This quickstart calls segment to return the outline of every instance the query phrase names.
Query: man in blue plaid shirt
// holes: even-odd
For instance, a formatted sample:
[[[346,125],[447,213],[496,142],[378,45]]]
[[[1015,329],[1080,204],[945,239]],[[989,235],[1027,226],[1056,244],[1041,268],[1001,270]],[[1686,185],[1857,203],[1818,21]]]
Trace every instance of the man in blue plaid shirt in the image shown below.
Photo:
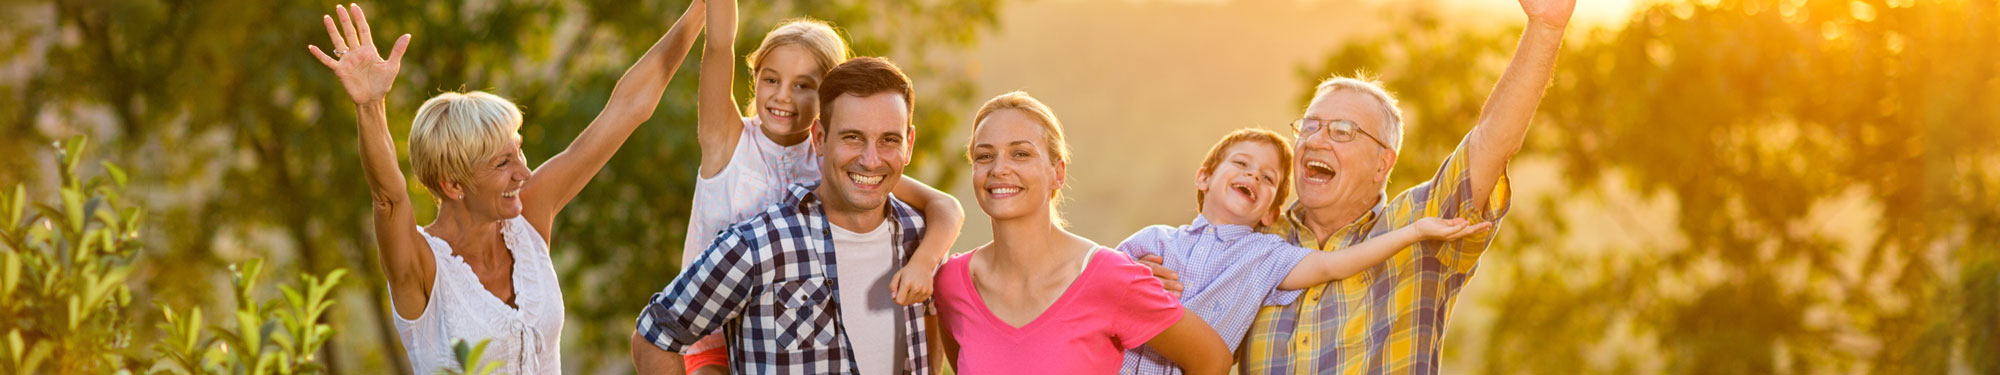
[[[925,322],[931,314],[929,302],[900,307],[890,299],[889,276],[908,261],[924,230],[920,214],[889,194],[907,164],[913,132],[913,90],[906,76],[887,60],[863,56],[841,64],[826,74],[818,93],[823,121],[812,129],[814,146],[821,157],[822,182],[791,185],[789,195],[778,204],[724,231],[662,292],[655,294],[638,319],[632,350],[636,367],[644,374],[683,372],[679,351],[712,332],[722,330],[729,347],[731,374],[826,374],[830,373],[929,374],[932,367]]]

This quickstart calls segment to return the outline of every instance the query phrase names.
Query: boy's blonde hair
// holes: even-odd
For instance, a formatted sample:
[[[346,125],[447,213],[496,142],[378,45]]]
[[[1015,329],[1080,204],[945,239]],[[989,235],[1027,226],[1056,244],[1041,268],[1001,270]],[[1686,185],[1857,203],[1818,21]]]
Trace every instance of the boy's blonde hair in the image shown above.
[[[1035,121],[1043,130],[1043,140],[1052,165],[1066,165],[1070,158],[1070,150],[1066,143],[1061,123],[1051,108],[1025,92],[1015,91],[999,95],[984,103],[977,111],[973,120],[972,134],[976,135],[984,120],[1001,110],[1014,110],[1026,115]],[[1063,218],[1058,208],[1063,197],[1060,186],[1055,190],[1051,200],[1053,221],[1060,227],[1067,227],[1067,222]],[[968,144],[966,157],[971,160],[971,145]]]
[[[1261,142],[1277,148],[1278,153],[1280,176],[1277,191],[1268,210],[1270,214],[1276,215],[1280,213],[1285,200],[1289,198],[1292,175],[1293,152],[1290,142],[1276,132],[1259,128],[1246,128],[1234,131],[1215,144],[1208,153],[1199,170],[1200,174],[1211,175],[1225,156],[1227,149],[1240,142]],[[1202,210],[1205,200],[1205,191],[1197,189],[1197,208]]]
[[[443,189],[445,183],[455,183],[464,186],[472,183],[474,172],[485,158],[515,148],[520,138],[518,131],[523,121],[522,114],[516,105],[509,100],[481,91],[473,91],[468,93],[446,92],[427,100],[417,111],[410,132],[410,152],[411,162],[419,180],[439,201],[446,199]]]

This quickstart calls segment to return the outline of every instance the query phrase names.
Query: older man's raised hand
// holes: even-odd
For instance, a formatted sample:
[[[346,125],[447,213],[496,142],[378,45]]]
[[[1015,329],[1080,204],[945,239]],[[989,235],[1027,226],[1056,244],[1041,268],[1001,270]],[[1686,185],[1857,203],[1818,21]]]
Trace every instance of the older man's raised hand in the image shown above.
[[[1566,27],[1575,7],[1576,0],[1521,0],[1519,1],[1531,24],[1556,28]]]

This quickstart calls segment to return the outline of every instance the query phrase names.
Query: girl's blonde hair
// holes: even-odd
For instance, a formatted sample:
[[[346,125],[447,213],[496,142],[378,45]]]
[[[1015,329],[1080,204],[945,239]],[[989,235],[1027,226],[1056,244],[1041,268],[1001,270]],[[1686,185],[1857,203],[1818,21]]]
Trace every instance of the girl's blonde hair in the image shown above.
[[[473,91],[468,93],[446,92],[427,100],[417,111],[410,132],[410,158],[418,179],[436,199],[446,200],[443,189],[445,183],[455,183],[463,186],[472,184],[474,172],[485,158],[515,148],[520,137],[518,131],[523,121],[522,113],[515,104],[508,100],[482,91]]]
[[[984,103],[977,111],[973,123],[972,132],[975,136],[985,120],[993,114],[1003,110],[1014,110],[1026,115],[1034,120],[1043,129],[1043,143],[1050,158],[1052,166],[1064,166],[1070,161],[1071,152],[1066,143],[1061,123],[1050,107],[1024,92],[1014,91],[997,96]],[[1063,197],[1060,184],[1053,192],[1051,200],[1051,217],[1058,227],[1068,226],[1059,209]],[[970,144],[968,144],[966,157],[971,160]]]
[[[767,33],[759,46],[745,58],[751,74],[758,72],[762,65],[764,59],[772,50],[785,45],[798,45],[807,50],[819,65],[821,75],[850,58],[851,52],[846,42],[831,25],[823,21],[807,18],[800,18],[786,21]]]
[[[768,54],[778,47],[786,45],[797,45],[808,51],[819,65],[819,72],[821,77],[836,66],[850,58],[852,54],[846,42],[832,26],[824,21],[808,18],[798,18],[785,21],[766,34],[760,45],[745,58],[747,66],[752,77],[750,87],[753,98],[756,90],[756,76]],[[758,104],[754,102],[744,103],[743,113],[754,113]]]

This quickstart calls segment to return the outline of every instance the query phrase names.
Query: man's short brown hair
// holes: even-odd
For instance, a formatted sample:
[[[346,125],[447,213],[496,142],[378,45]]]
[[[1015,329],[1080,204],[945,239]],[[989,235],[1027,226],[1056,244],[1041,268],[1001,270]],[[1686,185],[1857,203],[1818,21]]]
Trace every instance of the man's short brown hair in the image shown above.
[[[914,121],[914,95],[911,81],[898,67],[886,59],[875,57],[857,57],[840,64],[827,73],[818,90],[821,120],[830,123],[835,114],[834,100],[848,94],[863,97],[885,92],[893,92],[902,95],[910,118]]]

